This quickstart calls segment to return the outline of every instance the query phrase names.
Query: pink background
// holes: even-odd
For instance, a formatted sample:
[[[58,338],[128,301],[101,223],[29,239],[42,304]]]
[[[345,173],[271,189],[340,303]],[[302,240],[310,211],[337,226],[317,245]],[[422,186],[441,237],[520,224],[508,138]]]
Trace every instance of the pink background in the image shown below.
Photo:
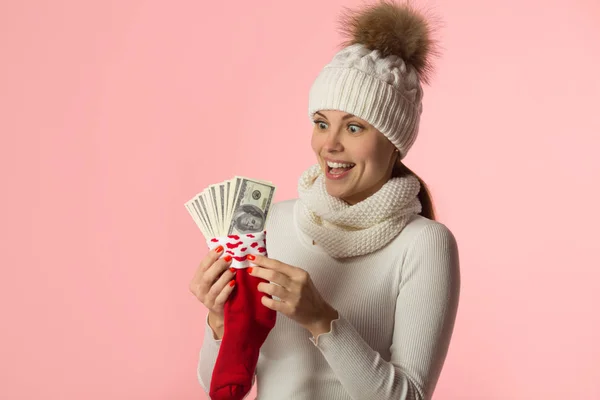
[[[314,161],[310,148],[311,125],[307,117],[307,92],[318,71],[331,59],[340,38],[334,28],[341,5],[356,6],[359,0],[252,1],[4,1],[0,3],[0,78],[1,184],[0,389],[0,399],[98,400],[103,399],[205,399],[195,375],[206,309],[188,292],[188,283],[205,250],[203,238],[182,204],[204,187],[239,174],[276,182],[278,201],[295,197],[297,176]],[[446,22],[440,32],[444,52],[431,87],[427,86],[420,138],[405,161],[430,184],[441,220],[451,228],[460,242],[463,282],[455,333],[435,399],[600,399],[600,258],[598,254],[599,190],[600,5],[597,0],[494,1],[456,0],[429,4]]]

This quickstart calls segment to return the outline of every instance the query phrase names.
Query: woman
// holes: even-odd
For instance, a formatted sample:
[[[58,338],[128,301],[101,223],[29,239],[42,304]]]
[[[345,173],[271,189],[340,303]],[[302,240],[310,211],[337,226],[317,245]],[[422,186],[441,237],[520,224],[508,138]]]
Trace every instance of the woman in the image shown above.
[[[446,226],[436,221],[430,197],[425,184],[401,162],[417,137],[422,97],[421,82],[427,82],[433,43],[428,22],[411,7],[383,2],[346,16],[344,28],[351,38],[321,72],[310,89],[309,110],[314,126],[311,144],[318,162],[301,176],[298,187],[299,198],[275,204],[267,218],[268,258],[256,256],[250,274],[266,280],[258,285],[264,307],[278,311],[276,325],[262,346],[256,370],[258,399],[316,399],[431,399],[446,356],[458,307],[460,280],[458,252],[454,236]],[[212,250],[202,262],[191,286],[193,292],[209,310],[197,376],[204,389],[208,387],[223,331],[223,305],[233,290],[234,273],[228,270],[229,263]]]

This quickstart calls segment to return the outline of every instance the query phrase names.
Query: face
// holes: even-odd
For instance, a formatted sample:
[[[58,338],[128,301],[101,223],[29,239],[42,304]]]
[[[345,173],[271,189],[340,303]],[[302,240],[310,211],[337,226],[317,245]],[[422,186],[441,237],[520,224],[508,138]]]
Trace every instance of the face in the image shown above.
[[[247,215],[242,216],[239,221],[240,226],[247,230],[253,231],[260,230],[262,227],[262,219],[258,217],[256,217],[250,214],[245,214]]]
[[[397,157],[394,145],[380,132],[365,121],[359,118],[341,111],[333,110],[323,110],[316,113],[313,118],[314,124],[313,134],[311,143],[319,164],[325,175],[327,192],[332,196],[339,198],[350,204],[355,204],[365,199],[379,190],[391,176],[392,170]]]

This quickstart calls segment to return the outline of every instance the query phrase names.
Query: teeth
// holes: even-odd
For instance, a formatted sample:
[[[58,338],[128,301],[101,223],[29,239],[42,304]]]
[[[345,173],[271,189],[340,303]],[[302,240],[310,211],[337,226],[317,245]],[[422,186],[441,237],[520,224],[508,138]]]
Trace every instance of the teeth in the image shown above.
[[[354,166],[354,164],[348,163],[350,164],[343,163],[329,162],[328,160],[327,165],[331,168],[349,168]]]

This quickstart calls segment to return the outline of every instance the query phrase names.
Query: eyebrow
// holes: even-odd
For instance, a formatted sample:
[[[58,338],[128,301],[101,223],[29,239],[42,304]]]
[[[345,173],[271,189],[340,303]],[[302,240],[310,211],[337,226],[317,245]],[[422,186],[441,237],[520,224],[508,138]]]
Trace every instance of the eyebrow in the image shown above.
[[[355,116],[351,114],[347,114],[342,117],[342,120],[345,120],[350,118],[355,117]],[[319,112],[314,113],[320,115],[324,118],[327,119],[327,117],[321,113]]]

